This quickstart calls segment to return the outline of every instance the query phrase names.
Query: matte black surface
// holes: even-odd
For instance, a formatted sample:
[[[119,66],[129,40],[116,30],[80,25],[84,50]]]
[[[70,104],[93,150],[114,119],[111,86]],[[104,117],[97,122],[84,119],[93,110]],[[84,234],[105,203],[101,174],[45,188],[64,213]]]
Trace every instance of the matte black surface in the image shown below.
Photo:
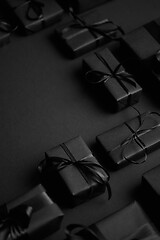
[[[57,48],[52,35],[54,26],[33,35],[25,37],[16,36],[12,36],[11,43],[0,49],[0,136],[1,140],[0,149],[0,203],[8,202],[19,195],[29,190],[39,182],[38,175],[36,168],[40,160],[44,159],[44,152],[56,145],[80,134],[91,149],[96,150],[95,143],[95,136],[135,116],[136,112],[132,108],[114,114],[110,112],[108,106],[109,102],[102,104],[99,98],[92,94],[85,86],[81,73],[81,60],[84,56],[75,60],[70,60]],[[110,171],[111,177],[111,185],[113,193],[112,199],[108,202],[106,193],[73,209],[64,209],[65,215],[61,230],[47,239],[60,240],[64,238],[63,230],[66,224],[75,222],[89,225],[121,208],[136,198],[141,181],[141,175],[146,171],[159,164],[160,164],[160,151],[156,151],[148,156],[147,164],[139,165],[131,165],[125,168],[115,172]],[[113,0],[102,7],[106,9],[106,15],[118,24],[122,26],[126,32],[128,32],[160,16],[160,0]],[[142,111],[149,110],[160,110],[160,104],[157,100],[156,96],[157,92],[145,87],[143,95],[138,106]],[[101,160],[102,156],[97,153],[97,158]],[[140,81],[146,81],[145,78]]]

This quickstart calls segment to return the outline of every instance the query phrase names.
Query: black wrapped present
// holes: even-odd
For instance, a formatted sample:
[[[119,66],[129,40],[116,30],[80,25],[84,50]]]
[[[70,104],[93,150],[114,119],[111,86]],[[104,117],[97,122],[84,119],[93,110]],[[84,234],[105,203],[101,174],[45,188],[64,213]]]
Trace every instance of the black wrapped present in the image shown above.
[[[60,0],[57,2],[61,2],[62,6],[64,6],[66,8],[72,7],[76,13],[77,12],[80,13],[88,10],[97,6],[101,4],[106,3],[109,1],[107,0],[98,0],[100,1],[94,0]]]
[[[20,25],[25,32],[28,33],[32,33],[40,30],[45,27],[54,23],[60,19],[63,13],[63,9],[53,0],[6,0],[7,3],[14,12]]]
[[[144,66],[144,70],[142,66],[142,71],[146,72],[146,76],[149,72],[149,76],[154,77],[160,82],[160,44],[156,39],[155,29],[154,26],[150,26],[148,23],[145,27],[141,27],[137,29],[123,37],[122,43],[123,43],[125,49],[130,49],[132,53],[137,59],[140,64]],[[160,33],[159,35],[158,39],[160,37]]]
[[[110,159],[114,166],[119,167],[125,166],[131,163],[137,164],[142,163],[146,161],[149,153],[159,148],[160,144],[160,133],[159,129],[160,125],[160,115],[155,112],[149,112],[141,115],[129,121],[125,122],[125,123],[110,130],[98,136],[97,135],[97,140],[106,155]]]
[[[151,216],[157,227],[160,229],[160,214],[159,216],[160,209],[159,205],[160,199],[160,165],[152,169],[145,173],[142,177],[142,199],[143,203]],[[147,198],[147,202],[146,200]]]
[[[63,214],[59,208],[49,197],[46,193],[44,189],[40,184],[24,195],[7,204],[0,206],[0,240],[19,239],[42,239],[46,237],[54,232],[59,229],[63,216]]]
[[[152,240],[159,240],[160,238],[158,236],[156,231],[149,221],[149,219],[140,206],[137,202],[134,202],[121,210],[108,217],[104,219],[99,221],[99,222],[88,227],[84,227],[84,226],[76,224],[72,224],[67,227],[66,232],[67,236],[67,240],[72,239],[72,240],[77,239],[76,237],[78,236],[80,240],[86,240],[90,239],[97,240],[131,240],[135,239]],[[81,232],[77,230],[82,228]]]
[[[142,91],[142,89],[136,82],[131,74],[127,72],[124,68],[114,56],[109,49],[105,48],[106,49],[99,51],[101,52],[96,52],[90,55],[83,60],[83,69],[86,80],[92,85],[96,87],[102,88],[103,92],[105,88],[105,94],[106,94],[110,96],[110,102],[112,101],[114,106],[119,110],[134,104],[139,101],[140,96]]]
[[[110,190],[108,180],[109,182],[109,175],[105,172],[104,168],[100,165],[87,146],[81,137],[77,137],[72,139],[67,142],[63,143],[58,146],[51,149],[50,151],[46,152],[46,159],[40,163],[39,167],[40,175],[41,173],[42,182],[50,195],[52,196],[56,188],[57,182],[58,184],[56,194],[61,196],[62,200],[67,202],[72,205],[76,205],[87,200],[104,192],[107,186],[108,190],[109,198],[111,193]]]
[[[77,57],[99,46],[112,40],[119,39],[123,33],[123,31],[119,26],[115,24],[106,17],[106,13],[102,11],[98,11],[97,9],[84,14],[78,15],[74,14],[72,11],[70,12],[73,18],[73,21],[72,21],[67,24],[61,26],[60,25],[58,29],[56,29],[56,33],[59,38],[62,42],[67,51],[73,56],[71,57]]]

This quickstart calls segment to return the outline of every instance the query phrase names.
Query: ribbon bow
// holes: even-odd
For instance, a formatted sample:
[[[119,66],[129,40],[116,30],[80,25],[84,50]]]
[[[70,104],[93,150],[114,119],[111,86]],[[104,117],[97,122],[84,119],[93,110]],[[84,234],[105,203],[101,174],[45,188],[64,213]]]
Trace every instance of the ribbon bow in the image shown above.
[[[146,113],[142,121],[141,115],[138,116],[139,120],[139,127],[135,130],[133,130],[131,126],[129,124],[125,123],[125,124],[129,129],[131,132],[132,133],[130,137],[129,137],[124,141],[122,142],[121,147],[123,147],[122,153],[122,157],[126,160],[130,162],[135,164],[139,164],[144,163],[147,159],[148,155],[147,153],[147,149],[144,142],[140,139],[140,135],[143,134],[145,134],[159,127],[160,127],[160,124],[159,124],[147,129],[141,129],[144,123],[145,119],[151,116],[152,115],[156,115],[160,116],[160,114],[156,112],[150,112]],[[139,162],[132,160],[128,159],[125,155],[126,149],[129,144],[133,142],[135,142],[143,151],[144,155],[144,159],[141,161],[137,161]],[[156,123],[158,122],[155,119]]]
[[[27,10],[26,15],[29,20],[38,20],[43,18],[43,10],[42,8],[44,7],[44,3],[40,2],[42,1],[34,0],[29,0],[28,2],[28,6]]]
[[[26,231],[29,225],[32,212],[32,208],[31,206],[21,205],[9,211],[8,212],[7,207],[6,205],[2,205],[1,207],[0,205],[0,235],[4,233],[4,240],[16,240],[20,239],[24,240],[28,239]]]
[[[10,33],[16,30],[17,28],[17,26],[14,27],[2,18],[0,18],[0,31],[7,33]]]
[[[132,80],[133,76],[133,75],[129,73],[124,70],[120,71],[120,69],[122,66],[122,64],[118,64],[118,65],[113,71],[107,62],[99,53],[95,53],[95,54],[100,61],[105,65],[110,72],[108,73],[100,71],[92,70],[86,72],[85,75],[86,78],[89,83],[94,84],[99,84],[103,82],[107,82],[110,78],[115,78],[121,86],[126,92],[128,94],[129,94],[129,90],[127,88],[124,84],[124,82],[128,83],[135,87],[136,89],[136,82]],[[96,79],[95,81],[93,80]]]
[[[54,157],[48,157],[46,154],[47,165],[51,165],[54,160],[54,165],[58,171],[60,171],[70,165],[74,165],[81,173],[84,178],[89,185],[90,185],[92,181],[94,181],[100,184],[105,185],[106,185],[108,192],[108,199],[110,199],[112,194],[111,191],[111,189],[108,181],[109,181],[110,177],[105,168],[101,166],[101,165],[90,160],[94,156],[91,154],[79,160],[76,160],[72,154],[68,149],[64,143],[60,145],[64,150],[69,157],[69,159],[53,156]],[[105,176],[97,169],[102,169],[106,172],[108,176],[108,180],[107,183],[104,179]]]
[[[87,239],[92,240],[107,240],[100,232],[96,227],[95,225],[93,229],[92,229],[83,225],[79,224],[71,224],[67,226],[65,230],[65,233],[67,237],[67,240],[76,240],[77,238],[77,236],[81,236],[85,238],[83,239],[89,240]],[[78,230],[82,230],[81,232],[76,234],[75,231]]]
[[[69,12],[76,22],[76,23],[71,25],[71,27],[77,28],[81,28],[83,29],[85,28],[89,30],[95,38],[97,38],[96,33],[102,35],[104,37],[108,38],[110,40],[115,40],[119,38],[113,37],[114,34],[116,34],[118,30],[120,31],[123,36],[124,32],[121,27],[115,24],[111,21],[107,19],[99,21],[96,23],[92,24],[88,24],[78,16],[75,14],[72,8],[69,8]],[[113,24],[113,28],[109,30],[102,30],[97,27],[99,27],[104,25],[106,24]]]

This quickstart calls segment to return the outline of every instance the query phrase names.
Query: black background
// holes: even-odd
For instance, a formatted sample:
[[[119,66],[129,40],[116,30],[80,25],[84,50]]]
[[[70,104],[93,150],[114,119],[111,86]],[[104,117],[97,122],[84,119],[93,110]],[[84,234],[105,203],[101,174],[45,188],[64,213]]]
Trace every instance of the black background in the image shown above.
[[[102,104],[85,87],[81,73],[81,61],[84,56],[73,60],[70,59],[57,48],[54,42],[53,32],[56,25],[37,33],[26,37],[15,35],[11,37],[11,43],[5,46],[0,49],[0,146],[0,203],[7,202],[24,193],[29,190],[39,182],[37,170],[37,166],[40,160],[44,159],[44,152],[54,146],[78,135],[81,135],[90,148],[94,150],[96,136],[104,131],[109,129],[135,116],[136,112],[129,108],[114,114],[109,112],[108,108],[109,102]],[[61,230],[48,238],[59,240],[64,239],[64,235],[63,230],[66,224],[76,222],[88,225],[97,221],[123,207],[137,197],[137,192],[141,182],[141,177],[144,172],[160,163],[160,151],[156,151],[148,156],[147,164],[139,165],[131,165],[123,169],[116,171],[110,171],[113,196],[108,203],[106,193],[92,200],[71,209],[64,209],[65,215]],[[160,16],[160,0],[113,0],[98,9],[106,12],[106,16],[118,24],[122,26],[126,33]],[[148,93],[148,89],[144,89],[144,93],[137,107],[142,111],[149,110],[154,110],[159,111],[160,104],[154,101],[154,92]],[[149,83],[152,84],[152,78]],[[105,166],[107,167],[107,158]],[[142,81],[146,81],[145,77]],[[97,157],[100,157],[97,152]]]

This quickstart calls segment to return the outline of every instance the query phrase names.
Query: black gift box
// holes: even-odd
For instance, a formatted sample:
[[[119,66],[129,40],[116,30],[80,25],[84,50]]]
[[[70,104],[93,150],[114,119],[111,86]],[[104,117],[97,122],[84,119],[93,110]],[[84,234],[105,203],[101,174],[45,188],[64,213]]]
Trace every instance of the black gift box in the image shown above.
[[[62,201],[66,201],[72,205],[76,205],[91,198],[100,194],[104,192],[106,188],[106,184],[108,183],[109,177],[93,155],[81,137],[77,137],[58,146],[53,148],[46,153],[46,159],[39,164],[39,170],[41,174],[42,182],[50,195],[52,196],[55,190],[57,184],[57,189],[56,194],[60,196]]]
[[[22,220],[20,217],[18,212],[21,211],[21,215],[23,210],[18,210],[19,207],[23,209],[27,205],[29,211],[31,210],[32,212],[30,217],[29,224],[24,231],[29,238],[30,239],[42,239],[46,237],[54,232],[59,229],[63,216],[63,214],[59,208],[49,197],[46,193],[44,189],[40,184],[38,186],[32,189],[32,190],[4,206],[0,206],[0,220],[2,220],[1,224],[0,235],[0,239],[4,240],[11,239],[6,236],[12,231],[16,234],[20,230],[20,226],[14,225],[20,219],[20,224],[25,220],[26,216],[22,215]],[[20,239],[20,235],[13,239]],[[14,216],[13,211],[15,211]],[[3,226],[4,223],[4,228]]]
[[[89,83],[93,86],[101,88],[106,90],[105,93],[110,96],[110,100],[109,103],[111,103],[111,100],[118,110],[134,104],[139,101],[140,96],[142,91],[142,89],[136,82],[131,74],[127,73],[125,69],[124,68],[114,56],[109,49],[105,48],[105,49],[100,51],[96,53],[91,54],[83,60],[83,68],[84,74]]]
[[[75,12],[80,12],[78,13],[86,11],[99,5],[107,2],[107,0],[97,0],[99,1],[95,0],[61,0],[62,5],[64,5],[66,7],[71,7],[73,8]]]
[[[98,240],[123,240],[144,239],[149,240],[156,239],[154,240],[159,239],[155,229],[154,229],[149,220],[149,219],[140,206],[137,202],[135,202],[106,218],[102,220],[101,220],[97,223],[90,226],[75,234],[75,236],[77,235],[81,237],[80,239],[85,240],[91,239]],[[95,237],[91,238],[92,234]]]
[[[106,155],[110,159],[114,166],[119,167],[125,166],[131,163],[143,163],[147,158],[149,153],[159,148],[160,144],[160,133],[159,129],[160,125],[160,118],[159,114],[155,113],[145,113],[131,120],[126,122],[123,124],[113,128],[98,136],[97,135],[97,140]]]
[[[77,57],[97,47],[114,39],[120,38],[122,34],[122,30],[116,25],[112,22],[107,19],[106,13],[102,11],[98,11],[98,9],[96,9],[84,14],[78,15],[73,14],[73,21],[72,21],[67,24],[61,26],[60,25],[58,29],[56,29],[56,33],[58,37],[62,42],[67,51],[73,56],[71,57]]]
[[[143,201],[145,206],[152,218],[158,228],[160,228],[160,208],[159,204],[160,200],[160,165],[152,169],[145,173],[142,177],[142,201]],[[147,198],[147,202],[146,200]]]
[[[40,30],[45,27],[54,23],[60,19],[63,13],[63,9],[53,0],[6,0],[7,3],[14,12],[22,29],[27,33],[32,33]]]
[[[142,68],[146,76],[149,72],[151,76],[151,77],[155,77],[159,82],[160,80],[160,51],[159,53],[160,48],[160,44],[156,39],[156,34],[152,32],[155,32],[154,26],[150,26],[150,24],[148,24],[144,27],[142,27],[137,29],[123,37],[123,41],[121,42],[125,45],[123,46],[127,49],[130,49],[132,53],[144,67],[144,69]]]

